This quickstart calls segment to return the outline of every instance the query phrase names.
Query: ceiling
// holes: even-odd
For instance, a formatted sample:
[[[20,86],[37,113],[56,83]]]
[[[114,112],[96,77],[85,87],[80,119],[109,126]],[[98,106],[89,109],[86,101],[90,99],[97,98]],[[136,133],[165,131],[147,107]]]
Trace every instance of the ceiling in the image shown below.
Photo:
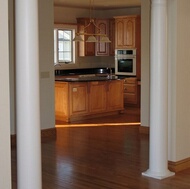
[[[141,0],[54,0],[54,6],[61,6],[70,7],[85,8],[89,8],[90,6],[90,4],[92,4],[94,9],[110,9],[121,8],[132,7],[136,7],[141,5]]]

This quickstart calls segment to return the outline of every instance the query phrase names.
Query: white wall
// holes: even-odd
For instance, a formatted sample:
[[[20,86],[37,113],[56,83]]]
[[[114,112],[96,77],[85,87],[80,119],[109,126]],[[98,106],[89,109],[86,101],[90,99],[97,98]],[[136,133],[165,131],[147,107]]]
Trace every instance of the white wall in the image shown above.
[[[9,0],[9,46],[9,61],[10,65],[9,69],[10,73],[10,99],[11,111],[10,113],[11,133],[15,133],[16,128],[15,127],[16,123],[15,116],[15,58],[14,45],[15,47],[14,38],[14,8],[13,1],[15,0]]]
[[[53,51],[54,53],[53,44],[53,37],[54,19],[53,0],[40,0],[39,3],[39,44],[40,66],[40,92],[41,124],[41,129],[45,129],[54,127],[55,125],[54,108],[54,64]]]
[[[142,1],[141,2],[141,47],[141,126],[149,126],[150,103],[149,101],[150,93],[149,95],[150,85],[150,72],[150,47],[150,0],[144,0]]]
[[[170,132],[171,134],[169,138],[171,142],[169,146],[169,157],[171,161],[178,161],[190,157],[190,150],[189,146],[190,142],[190,88],[190,81],[190,45],[190,0],[169,0],[169,28],[168,32],[169,42],[169,78],[170,84],[169,93],[170,99],[169,120],[170,120],[169,124]]]
[[[177,33],[177,0],[169,0],[168,3],[168,96],[171,98],[168,98],[168,116],[169,142],[168,146],[169,152],[168,151],[169,158],[172,162],[176,160],[176,118],[175,120],[176,114],[176,61],[177,55],[176,51]]]
[[[0,126],[0,141],[1,139],[0,146],[0,188],[5,189],[3,188],[10,189],[11,189],[11,176],[10,145],[10,91],[9,86],[10,88],[9,81],[10,83],[9,76],[9,40],[8,9],[8,1],[0,0],[0,5],[1,3],[0,10],[0,53],[0,68],[1,66],[0,73]]]
[[[76,18],[85,17],[89,17],[89,9],[79,8],[60,7],[56,6],[55,8],[54,6],[54,19],[55,23],[76,23]],[[115,9],[107,10],[94,10],[92,14],[92,17],[103,18],[110,18],[116,16],[131,15],[136,14],[140,14],[141,12],[141,8],[139,7],[134,7],[132,8]]]

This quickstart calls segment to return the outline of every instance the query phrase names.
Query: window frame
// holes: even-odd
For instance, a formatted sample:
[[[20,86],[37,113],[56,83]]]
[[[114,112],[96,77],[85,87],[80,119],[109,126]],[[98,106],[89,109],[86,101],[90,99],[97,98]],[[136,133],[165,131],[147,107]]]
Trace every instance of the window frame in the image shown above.
[[[59,62],[58,57],[58,50],[57,52],[58,46],[58,30],[72,30],[73,32],[73,39],[75,36],[76,31],[77,33],[77,24],[54,24],[54,64],[55,66],[58,65],[62,67],[62,66],[67,67],[71,67],[76,66],[77,62],[76,60],[77,56],[76,58],[77,46],[76,44],[73,40],[72,45],[72,62]],[[56,37],[56,44],[55,43],[55,29],[57,34]],[[55,51],[55,46],[56,46],[56,50]]]

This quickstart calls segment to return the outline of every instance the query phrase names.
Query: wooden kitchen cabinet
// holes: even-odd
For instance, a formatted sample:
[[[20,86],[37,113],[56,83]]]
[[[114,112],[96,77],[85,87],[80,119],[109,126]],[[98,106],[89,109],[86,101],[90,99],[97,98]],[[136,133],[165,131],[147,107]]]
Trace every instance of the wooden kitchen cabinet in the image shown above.
[[[110,80],[106,81],[102,81],[80,82],[65,82],[55,81],[55,110],[56,120],[68,122],[79,120],[87,119],[97,117],[102,117],[108,115],[119,114],[124,108],[123,97],[124,99],[123,92],[123,80]]]
[[[115,19],[113,18],[114,19],[109,19],[109,38],[111,41],[111,43],[109,43],[109,55],[111,56],[115,56]]]
[[[118,49],[131,49],[135,48],[136,50],[136,78],[137,76],[138,80],[141,80],[141,23],[140,16],[138,15],[132,15],[128,16],[120,16],[114,17],[115,19],[115,48]]]
[[[64,83],[62,82],[55,82],[55,112],[56,120],[59,120],[68,121],[69,115],[69,105],[68,107],[69,99],[69,92],[68,94],[69,88],[69,83],[65,82]]]
[[[90,112],[102,112],[108,110],[112,110],[110,111],[116,110],[123,109],[124,102],[123,99],[123,81],[121,80],[113,80],[115,81],[101,82],[90,82],[90,87],[89,92],[90,90],[89,97],[89,108]]]
[[[76,83],[73,83],[69,84],[69,103],[70,103],[69,107],[70,111],[70,115],[75,115],[75,114],[79,115],[82,114],[86,114],[88,111],[88,85],[85,83],[80,82]]]
[[[115,48],[118,49],[122,49],[137,48],[137,46],[139,42],[138,40],[141,40],[139,39],[140,33],[140,16],[134,15],[130,16],[122,16],[114,17],[115,19]]]
[[[132,105],[136,105],[137,103],[137,79],[136,77],[132,78],[133,77],[129,78],[125,78],[124,81],[124,104]]]
[[[99,42],[95,44],[96,46],[96,53],[95,51],[96,56],[108,56],[109,54],[109,43],[103,43]],[[96,19],[96,24],[99,29],[100,27],[100,33],[103,34],[104,34],[109,37],[109,19]],[[97,39],[100,40],[101,36],[97,36]],[[96,33],[98,33],[98,29],[96,27]]]
[[[82,83],[77,83],[61,82],[55,82],[55,110],[56,120],[59,120],[69,122],[71,117],[74,116],[84,115],[88,113],[88,90],[86,82]]]
[[[103,82],[95,81],[94,82],[90,82],[89,85],[89,111],[92,113],[105,111],[107,106],[107,82]]]
[[[107,95],[108,105],[108,109],[116,110],[118,109],[122,109],[123,107],[124,102],[123,99],[124,101],[123,90],[123,80],[115,80],[111,82],[108,82],[108,91]]]
[[[78,55],[81,56],[95,56],[95,43],[91,43],[85,42],[86,41],[89,36],[80,36],[85,40],[84,42],[78,42]],[[84,32],[84,27],[88,25],[90,20],[89,18],[77,18],[78,32],[81,33],[79,32]],[[95,28],[92,23],[90,26],[86,28],[86,32],[90,33],[94,33],[95,32]]]
[[[93,19],[95,20],[95,24],[100,28],[101,34],[106,34],[109,38],[111,41],[111,43],[102,43],[96,42],[98,43],[84,42],[78,42],[78,55],[81,56],[106,56],[113,55],[114,57],[115,43],[115,19]],[[77,18],[78,32],[84,32],[84,27],[88,25],[86,24],[89,24],[89,18]],[[98,30],[92,23],[90,26],[86,28],[86,32],[91,33],[97,33],[98,31]],[[85,41],[90,36],[82,36],[82,37]],[[99,36],[94,36],[99,39],[101,37]]]

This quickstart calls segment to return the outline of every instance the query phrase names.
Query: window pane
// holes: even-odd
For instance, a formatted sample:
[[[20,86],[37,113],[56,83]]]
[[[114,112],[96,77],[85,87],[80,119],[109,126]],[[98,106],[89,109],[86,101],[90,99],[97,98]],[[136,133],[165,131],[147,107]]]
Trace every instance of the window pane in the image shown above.
[[[59,41],[58,47],[59,49],[57,50],[62,51],[63,51],[63,41]]]
[[[63,44],[63,50],[66,51],[71,51],[71,42],[69,41],[65,41]]]
[[[56,38],[55,36],[55,32],[54,35],[55,38],[53,39],[57,39],[57,49],[55,48],[57,53],[54,53],[58,55],[57,56],[58,62],[73,62],[73,48],[74,50],[73,45],[74,44],[72,40],[73,36],[73,34],[74,30],[70,29],[72,30],[65,29],[67,30],[62,29],[58,29],[56,30],[57,36]],[[55,47],[55,44],[54,45]]]
[[[75,34],[75,29],[77,28],[72,28],[71,26],[71,29],[54,29],[54,60],[55,64],[60,63],[65,63],[63,62],[71,63],[75,63],[75,43],[72,41],[73,37],[74,32]]]
[[[58,39],[61,40],[63,39],[63,31],[62,30],[58,30]]]
[[[59,52],[59,60],[63,62],[71,62],[72,58],[71,60],[71,53],[69,52]]]
[[[65,30],[63,34],[64,41],[65,40],[69,40],[70,42],[71,38],[71,31],[69,31]]]

